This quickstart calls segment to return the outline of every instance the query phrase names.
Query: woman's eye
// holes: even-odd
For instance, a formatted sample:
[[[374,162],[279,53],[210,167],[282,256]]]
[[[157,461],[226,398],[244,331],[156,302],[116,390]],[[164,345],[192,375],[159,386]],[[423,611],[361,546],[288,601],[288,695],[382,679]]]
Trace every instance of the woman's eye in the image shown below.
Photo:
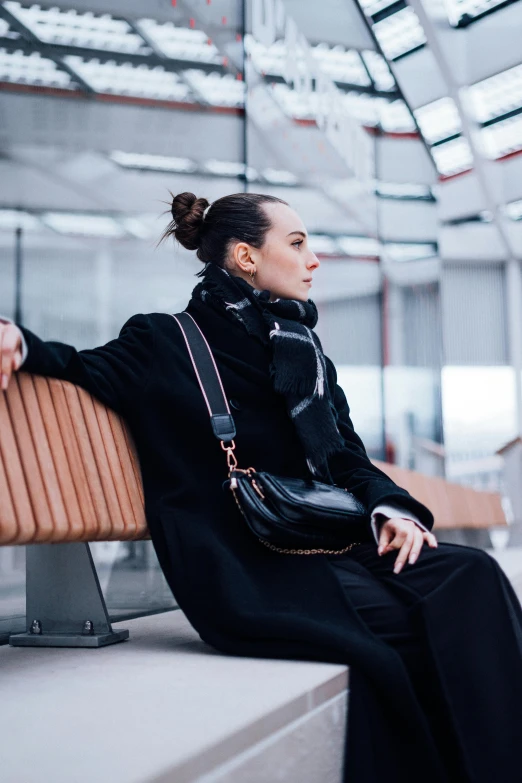
[[[293,243],[291,243],[295,246],[300,246],[303,242],[303,240],[297,240],[297,241]]]

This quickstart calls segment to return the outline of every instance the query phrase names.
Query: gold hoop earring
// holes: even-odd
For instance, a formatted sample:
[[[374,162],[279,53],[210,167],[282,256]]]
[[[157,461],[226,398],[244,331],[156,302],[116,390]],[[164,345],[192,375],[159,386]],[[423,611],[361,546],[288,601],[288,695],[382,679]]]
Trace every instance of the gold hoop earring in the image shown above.
[[[256,274],[256,270],[249,272],[251,281],[252,285],[254,283],[254,279]]]

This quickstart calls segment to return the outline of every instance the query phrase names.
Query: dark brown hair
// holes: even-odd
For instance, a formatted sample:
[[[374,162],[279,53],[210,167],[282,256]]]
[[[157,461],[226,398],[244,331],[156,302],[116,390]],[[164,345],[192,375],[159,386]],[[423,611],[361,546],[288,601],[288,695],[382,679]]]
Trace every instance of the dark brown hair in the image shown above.
[[[223,268],[232,241],[243,241],[259,249],[264,243],[266,234],[272,225],[268,213],[261,207],[265,203],[288,203],[281,199],[269,195],[250,193],[236,193],[219,198],[211,204],[206,198],[197,198],[193,193],[184,192],[174,196],[171,192],[172,200],[171,209],[172,219],[160,238],[160,243],[172,235],[185,248],[197,251],[196,255],[204,263],[212,262]],[[205,209],[210,207],[204,217]],[[197,274],[202,275],[204,270]]]

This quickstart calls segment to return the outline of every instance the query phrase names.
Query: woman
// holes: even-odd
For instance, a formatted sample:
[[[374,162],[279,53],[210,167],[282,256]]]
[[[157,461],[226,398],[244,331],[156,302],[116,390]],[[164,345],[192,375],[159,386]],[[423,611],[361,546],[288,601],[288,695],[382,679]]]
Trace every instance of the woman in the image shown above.
[[[475,548],[438,543],[431,532],[432,512],[373,465],[351,423],[349,407],[330,358],[324,356],[314,329],[318,310],[308,297],[312,276],[319,262],[309,247],[306,230],[298,215],[284,201],[259,194],[235,194],[210,203],[187,192],[172,198],[172,221],[163,236],[172,236],[206,263],[186,309],[201,327],[212,348],[236,424],[236,454],[240,464],[286,476],[314,476],[346,488],[362,500],[373,517],[365,539],[345,554],[302,556],[277,553],[263,546],[247,528],[230,492],[222,486],[227,477],[226,456],[212,433],[207,411],[180,329],[170,314],[133,315],[123,327],[118,338],[101,347],[80,352],[62,343],[44,342],[21,325],[0,325],[2,389],[21,364],[29,372],[54,376],[80,385],[125,417],[135,437],[142,469],[148,523],[158,559],[177,601],[203,640],[222,653],[326,661],[350,664],[350,687],[344,779],[353,783],[400,781],[489,783],[520,780],[518,753],[522,743],[521,607],[503,571],[489,555]]]

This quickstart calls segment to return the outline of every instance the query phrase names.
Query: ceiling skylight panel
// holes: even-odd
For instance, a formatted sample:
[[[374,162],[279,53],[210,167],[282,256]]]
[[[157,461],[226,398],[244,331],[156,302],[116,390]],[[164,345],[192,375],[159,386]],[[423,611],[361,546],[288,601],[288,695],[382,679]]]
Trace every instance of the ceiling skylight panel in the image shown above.
[[[522,200],[518,200],[509,203],[504,206],[503,211],[507,217],[513,220],[522,220]]]
[[[336,242],[345,254],[352,256],[372,258],[379,257],[380,253],[380,244],[378,240],[367,237],[345,236],[338,236]]]
[[[384,91],[394,90],[396,86],[395,80],[385,59],[378,53],[371,50],[368,50],[361,53],[363,59],[377,90]]]
[[[244,163],[237,161],[223,161],[215,159],[210,159],[203,164],[203,168],[208,172],[217,176],[228,177],[236,177],[234,178],[245,176],[247,180],[252,181],[256,180],[258,177],[258,173],[254,168],[249,166],[245,167]]]
[[[221,64],[223,59],[218,50],[210,40],[204,31],[175,26],[172,22],[160,23],[152,19],[141,19],[137,24],[139,28],[148,38],[165,56],[174,59],[208,63],[213,64]]]
[[[42,215],[42,219],[45,224],[57,232],[63,234],[91,237],[101,237],[116,238],[125,236],[126,232],[122,225],[111,217],[99,215],[77,213],[47,212]]]
[[[430,187],[425,185],[410,183],[398,183],[377,181],[375,187],[375,192],[382,197],[412,199],[432,199],[432,192]]]
[[[371,86],[371,81],[358,52],[352,49],[346,49],[341,45],[330,46],[324,42],[311,47],[312,56],[320,65],[321,71],[337,82],[365,86]],[[284,77],[287,66],[287,48],[283,40],[278,40],[269,46],[265,46],[249,34],[245,36],[245,48],[252,60],[257,71],[264,74]],[[298,63],[304,72],[307,66],[302,55],[297,55]]]
[[[179,77],[176,73],[166,70],[160,66],[152,67],[142,64],[135,66],[129,63],[101,62],[97,59],[87,60],[77,56],[69,55],[64,59],[77,74],[97,92],[119,95],[128,95],[153,99],[192,102],[193,98],[188,87]]]
[[[308,245],[312,252],[316,253],[332,255],[339,255],[339,248],[336,242],[333,238],[326,235],[318,234],[308,234]]]
[[[295,119],[312,119],[314,115],[315,97],[313,93],[307,96],[304,94],[290,88],[286,84],[276,83],[271,86],[273,96],[286,115]]]
[[[505,2],[505,0],[444,0],[445,5],[450,23],[455,26],[458,25],[459,21],[464,15],[468,15],[473,18]]]
[[[8,22],[2,18],[0,18],[0,38],[18,39],[20,38],[20,34],[10,28],[10,26]]]
[[[508,154],[522,149],[522,114],[502,121],[481,130],[480,134],[484,149],[487,156],[494,159],[504,156]]]
[[[268,168],[262,171],[262,175],[265,180],[271,184],[278,185],[297,185],[298,179],[291,171],[269,168]]]
[[[426,36],[417,16],[411,7],[407,7],[378,22],[373,25],[373,30],[379,42],[386,57],[392,60],[426,43]]]
[[[348,113],[362,124],[373,127],[379,126],[382,112],[388,101],[386,98],[382,98],[363,93],[349,92],[341,98],[346,107]]]
[[[391,133],[405,133],[416,132],[416,127],[414,121],[408,108],[403,100],[398,99],[393,101],[386,101],[382,104],[381,111],[380,124],[383,131]]]
[[[189,69],[183,72],[184,78],[196,93],[200,95],[211,105],[238,108],[244,106],[245,94],[245,83],[235,78],[230,74],[222,74],[218,72],[205,73],[205,71],[196,69]]]
[[[392,261],[401,262],[421,260],[437,256],[437,250],[435,245],[431,243],[422,243],[417,244],[409,243],[385,243],[384,248],[386,254]]]
[[[359,0],[359,3],[362,8],[367,16],[372,16],[394,4],[395,0]]]
[[[522,106],[522,64],[470,86],[468,92],[472,111],[475,118],[478,122],[485,122],[507,113]]]
[[[193,161],[187,158],[174,157],[152,154],[130,153],[116,150],[110,153],[109,158],[122,167],[133,169],[170,172],[181,173],[191,173],[197,170],[197,164]]]
[[[21,228],[25,231],[34,231],[42,228],[41,224],[35,216],[27,212],[20,210],[4,209],[0,209],[0,229],[5,231],[14,230],[17,228]]]
[[[434,147],[431,151],[438,171],[441,175],[448,176],[456,174],[471,169],[473,164],[473,158],[471,150],[467,141],[463,136],[458,138]]]
[[[342,45],[336,45],[330,48],[327,44],[321,43],[311,48],[314,58],[320,63],[322,71],[336,81],[351,84],[363,86],[369,86],[371,81],[358,53],[354,50],[346,50]]]
[[[44,86],[65,89],[74,89],[76,85],[67,72],[59,69],[54,61],[41,56],[37,51],[28,55],[21,51],[8,52],[4,49],[0,49],[0,81],[39,86]]]
[[[42,9],[39,5],[24,6],[20,3],[9,0],[3,5],[38,38],[47,43],[58,44],[118,52],[146,54],[151,52],[141,37],[135,33],[126,21],[113,18],[110,14],[96,15],[91,12],[79,13],[75,10],[61,10],[57,8]]]
[[[419,125],[421,132],[428,143],[432,144],[461,132],[461,123],[458,110],[453,100],[449,97],[445,97],[424,106],[414,111],[415,116]]]

